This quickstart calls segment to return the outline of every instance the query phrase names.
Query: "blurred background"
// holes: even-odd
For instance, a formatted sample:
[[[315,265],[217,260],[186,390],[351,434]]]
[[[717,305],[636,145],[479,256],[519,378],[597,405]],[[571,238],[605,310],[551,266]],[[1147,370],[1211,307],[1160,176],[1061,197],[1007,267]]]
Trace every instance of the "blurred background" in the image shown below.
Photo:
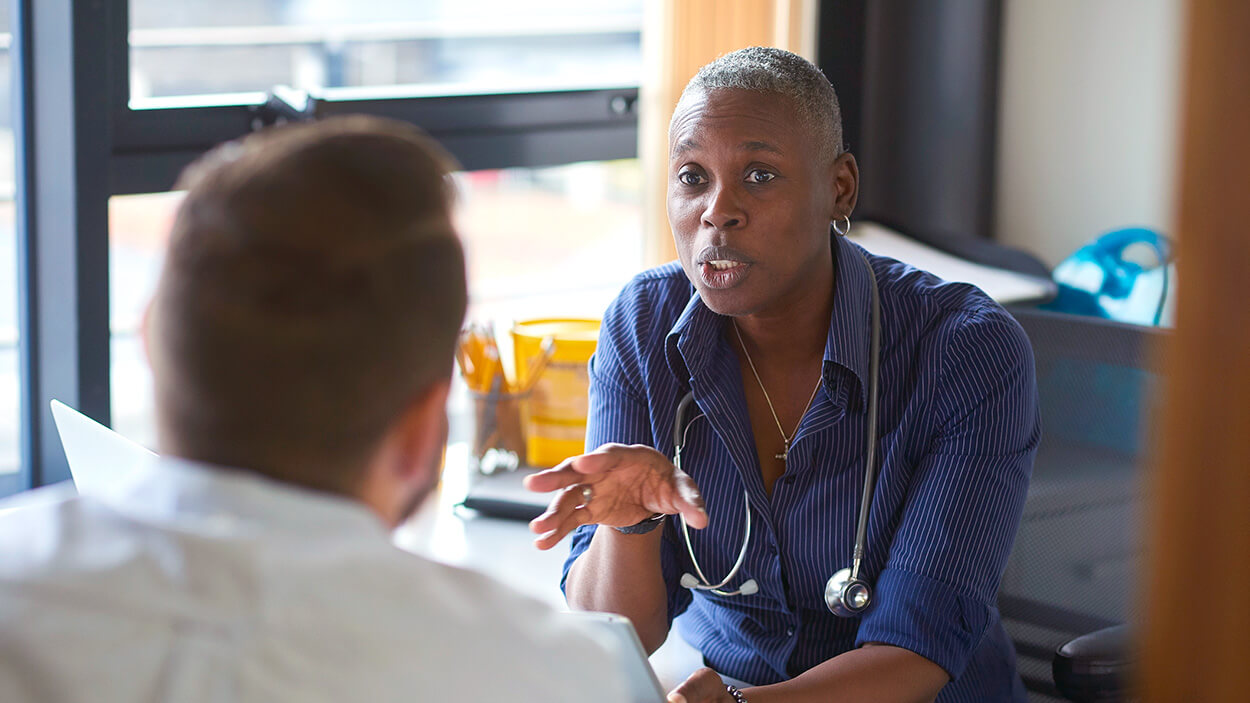
[[[108,40],[72,52],[92,79],[108,81],[99,105],[73,106],[98,137],[110,139],[106,215],[93,203],[90,227],[107,227],[107,261],[84,262],[107,281],[107,290],[65,292],[108,302],[108,414],[114,427],[142,441],[152,441],[147,372],[134,330],[158,274],[165,236],[180,196],[168,191],[180,166],[209,145],[238,136],[251,127],[247,106],[259,105],[279,85],[319,99],[327,110],[375,109],[428,125],[463,161],[459,218],[470,256],[473,317],[596,316],[628,277],[671,252],[660,197],[662,178],[645,179],[637,141],[640,122],[647,149],[662,149],[669,105],[696,65],[732,47],[735,31],[778,40],[821,64],[844,100],[848,146],[859,158],[865,181],[860,213],[918,232],[987,239],[1026,251],[1051,268],[1101,233],[1133,225],[1168,232],[1173,214],[1182,0],[1004,0],[951,3],[833,1],[772,3],[759,26],[747,28],[712,3],[443,0],[335,2],[326,0],[130,0],[107,11]],[[0,473],[20,472],[18,276],[13,121],[16,99],[11,6],[0,24]],[[703,35],[663,43],[676,32],[698,32]]]
[[[0,259],[0,496],[65,479],[68,473],[46,402],[57,397],[141,443],[154,442],[150,379],[136,332],[181,195],[173,190],[179,171],[208,148],[271,124],[360,111],[409,120],[430,132],[459,160],[457,220],[469,255],[472,318],[597,317],[631,275],[674,257],[663,205],[666,124],[680,90],[701,64],[735,48],[765,43],[798,52],[823,68],[841,97],[846,144],[859,160],[862,183],[854,236],[880,251],[987,287],[1013,282],[998,298],[1010,304],[1034,341],[1047,432],[1001,604],[1035,701],[1059,699],[1049,671],[1055,643],[1099,627],[1136,619],[1141,534],[1154,527],[1141,511],[1152,436],[1148,428],[1163,377],[1157,350],[1178,318],[1176,295],[1195,281],[1178,280],[1173,246],[1187,246],[1179,235],[1185,56],[1219,43],[1186,43],[1186,14],[1196,6],[1242,9],[1224,0],[606,0],[355,0],[111,0],[0,0]],[[452,403],[453,439],[465,439],[466,394],[460,385]],[[1239,369],[1250,349],[1232,344],[1219,351]],[[1245,66],[1211,60],[1227,70],[1244,87]]]

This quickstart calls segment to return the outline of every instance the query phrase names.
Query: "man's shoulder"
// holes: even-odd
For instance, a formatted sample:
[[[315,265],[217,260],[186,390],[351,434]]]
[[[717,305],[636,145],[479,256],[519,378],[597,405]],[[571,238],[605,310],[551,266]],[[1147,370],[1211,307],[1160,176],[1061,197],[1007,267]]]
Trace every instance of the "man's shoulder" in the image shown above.
[[[283,660],[292,667],[289,678],[272,683],[297,692],[317,681],[329,687],[363,686],[367,698],[400,700],[398,694],[427,693],[438,701],[463,693],[471,700],[589,700],[597,679],[615,681],[617,674],[607,648],[551,607],[478,573],[439,563],[401,550],[384,539],[307,539],[199,525],[194,530],[145,522],[89,498],[67,498],[0,512],[0,644],[50,656],[70,643],[90,658],[125,668],[154,657],[173,640],[214,640],[227,632],[261,660]],[[126,650],[112,645],[121,633],[143,633],[144,642]],[[353,669],[342,669],[343,653],[350,653]],[[248,675],[235,672],[246,686]]]
[[[54,577],[56,572],[75,569],[73,561],[64,558],[66,552],[75,550],[75,544],[88,537],[100,545],[107,543],[117,526],[110,511],[99,503],[78,497],[69,484],[60,484],[24,492],[0,502],[0,580],[10,584]]]
[[[419,674],[432,688],[453,691],[473,701],[506,694],[509,700],[582,700],[595,696],[603,684],[613,685],[620,676],[608,646],[566,614],[483,574],[397,550],[383,586],[375,577],[362,579],[375,582],[368,609],[379,615],[377,637],[405,643],[427,653],[418,665],[422,670]]]

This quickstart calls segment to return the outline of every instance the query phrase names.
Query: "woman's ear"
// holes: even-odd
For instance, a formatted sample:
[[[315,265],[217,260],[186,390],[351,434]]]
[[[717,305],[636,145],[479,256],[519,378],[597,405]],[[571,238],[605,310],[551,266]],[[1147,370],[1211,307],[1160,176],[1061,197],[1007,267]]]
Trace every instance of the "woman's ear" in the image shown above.
[[[834,210],[831,214],[831,221],[840,220],[844,217],[850,217],[856,205],[858,196],[859,178],[857,162],[851,152],[844,152],[833,161],[833,176],[835,193],[834,204]]]

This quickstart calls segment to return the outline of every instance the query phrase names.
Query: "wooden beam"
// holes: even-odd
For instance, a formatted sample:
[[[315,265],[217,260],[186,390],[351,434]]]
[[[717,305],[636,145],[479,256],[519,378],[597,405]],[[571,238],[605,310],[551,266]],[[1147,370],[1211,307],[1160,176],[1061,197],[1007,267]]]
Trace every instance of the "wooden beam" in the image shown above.
[[[667,127],[671,114],[686,84],[704,64],[725,53],[750,46],[762,45],[777,46],[815,60],[816,0],[656,0],[647,4],[643,35],[644,75],[640,98],[639,150],[644,176],[644,220],[647,264],[656,265],[677,258],[665,209],[666,178],[668,159]]]
[[[1149,554],[1140,676],[1144,702],[1246,700],[1250,686],[1250,507],[1250,315],[1247,311],[1245,279],[1250,268],[1250,34],[1250,4],[1242,0],[1190,0],[1184,92],[1178,227],[1178,318],[1175,338],[1166,353],[1167,371],[1160,423],[1162,434],[1148,520]]]

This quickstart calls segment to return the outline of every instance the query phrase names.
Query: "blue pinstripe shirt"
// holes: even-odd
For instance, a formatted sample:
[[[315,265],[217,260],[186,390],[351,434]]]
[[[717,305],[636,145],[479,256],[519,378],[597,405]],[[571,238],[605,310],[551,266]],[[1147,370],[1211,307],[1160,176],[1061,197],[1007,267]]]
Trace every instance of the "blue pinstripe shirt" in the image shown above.
[[[743,490],[749,498],[754,530],[741,574],[729,588],[753,577],[761,587],[757,595],[726,597],[683,589],[677,581],[692,566],[673,518],[664,527],[661,569],[668,585],[668,612],[685,637],[721,673],[759,684],[782,681],[868,641],[901,646],[936,662],[952,677],[938,701],[1024,700],[1013,651],[994,606],[998,584],[1017,528],[1040,432],[1032,353],[1026,335],[1008,313],[972,285],[949,283],[892,259],[868,255],[879,282],[882,316],[878,478],[869,518],[864,571],[875,587],[873,605],[860,619],[839,619],[827,610],[822,596],[827,578],[850,563],[864,465],[870,283],[856,244],[834,236],[835,290],[820,392],[801,421],[786,469],[769,496],[763,487],[736,357],[724,334],[728,320],[706,308],[676,262],[637,275],[607,311],[590,371],[589,449],[607,442],[646,444],[672,457],[672,427],[679,400],[691,388],[704,418],[691,423],[682,465],[698,484],[710,511],[708,529],[691,532],[694,550],[709,579],[719,581],[729,571],[743,542]],[[575,532],[567,567],[588,547],[594,525]]]

